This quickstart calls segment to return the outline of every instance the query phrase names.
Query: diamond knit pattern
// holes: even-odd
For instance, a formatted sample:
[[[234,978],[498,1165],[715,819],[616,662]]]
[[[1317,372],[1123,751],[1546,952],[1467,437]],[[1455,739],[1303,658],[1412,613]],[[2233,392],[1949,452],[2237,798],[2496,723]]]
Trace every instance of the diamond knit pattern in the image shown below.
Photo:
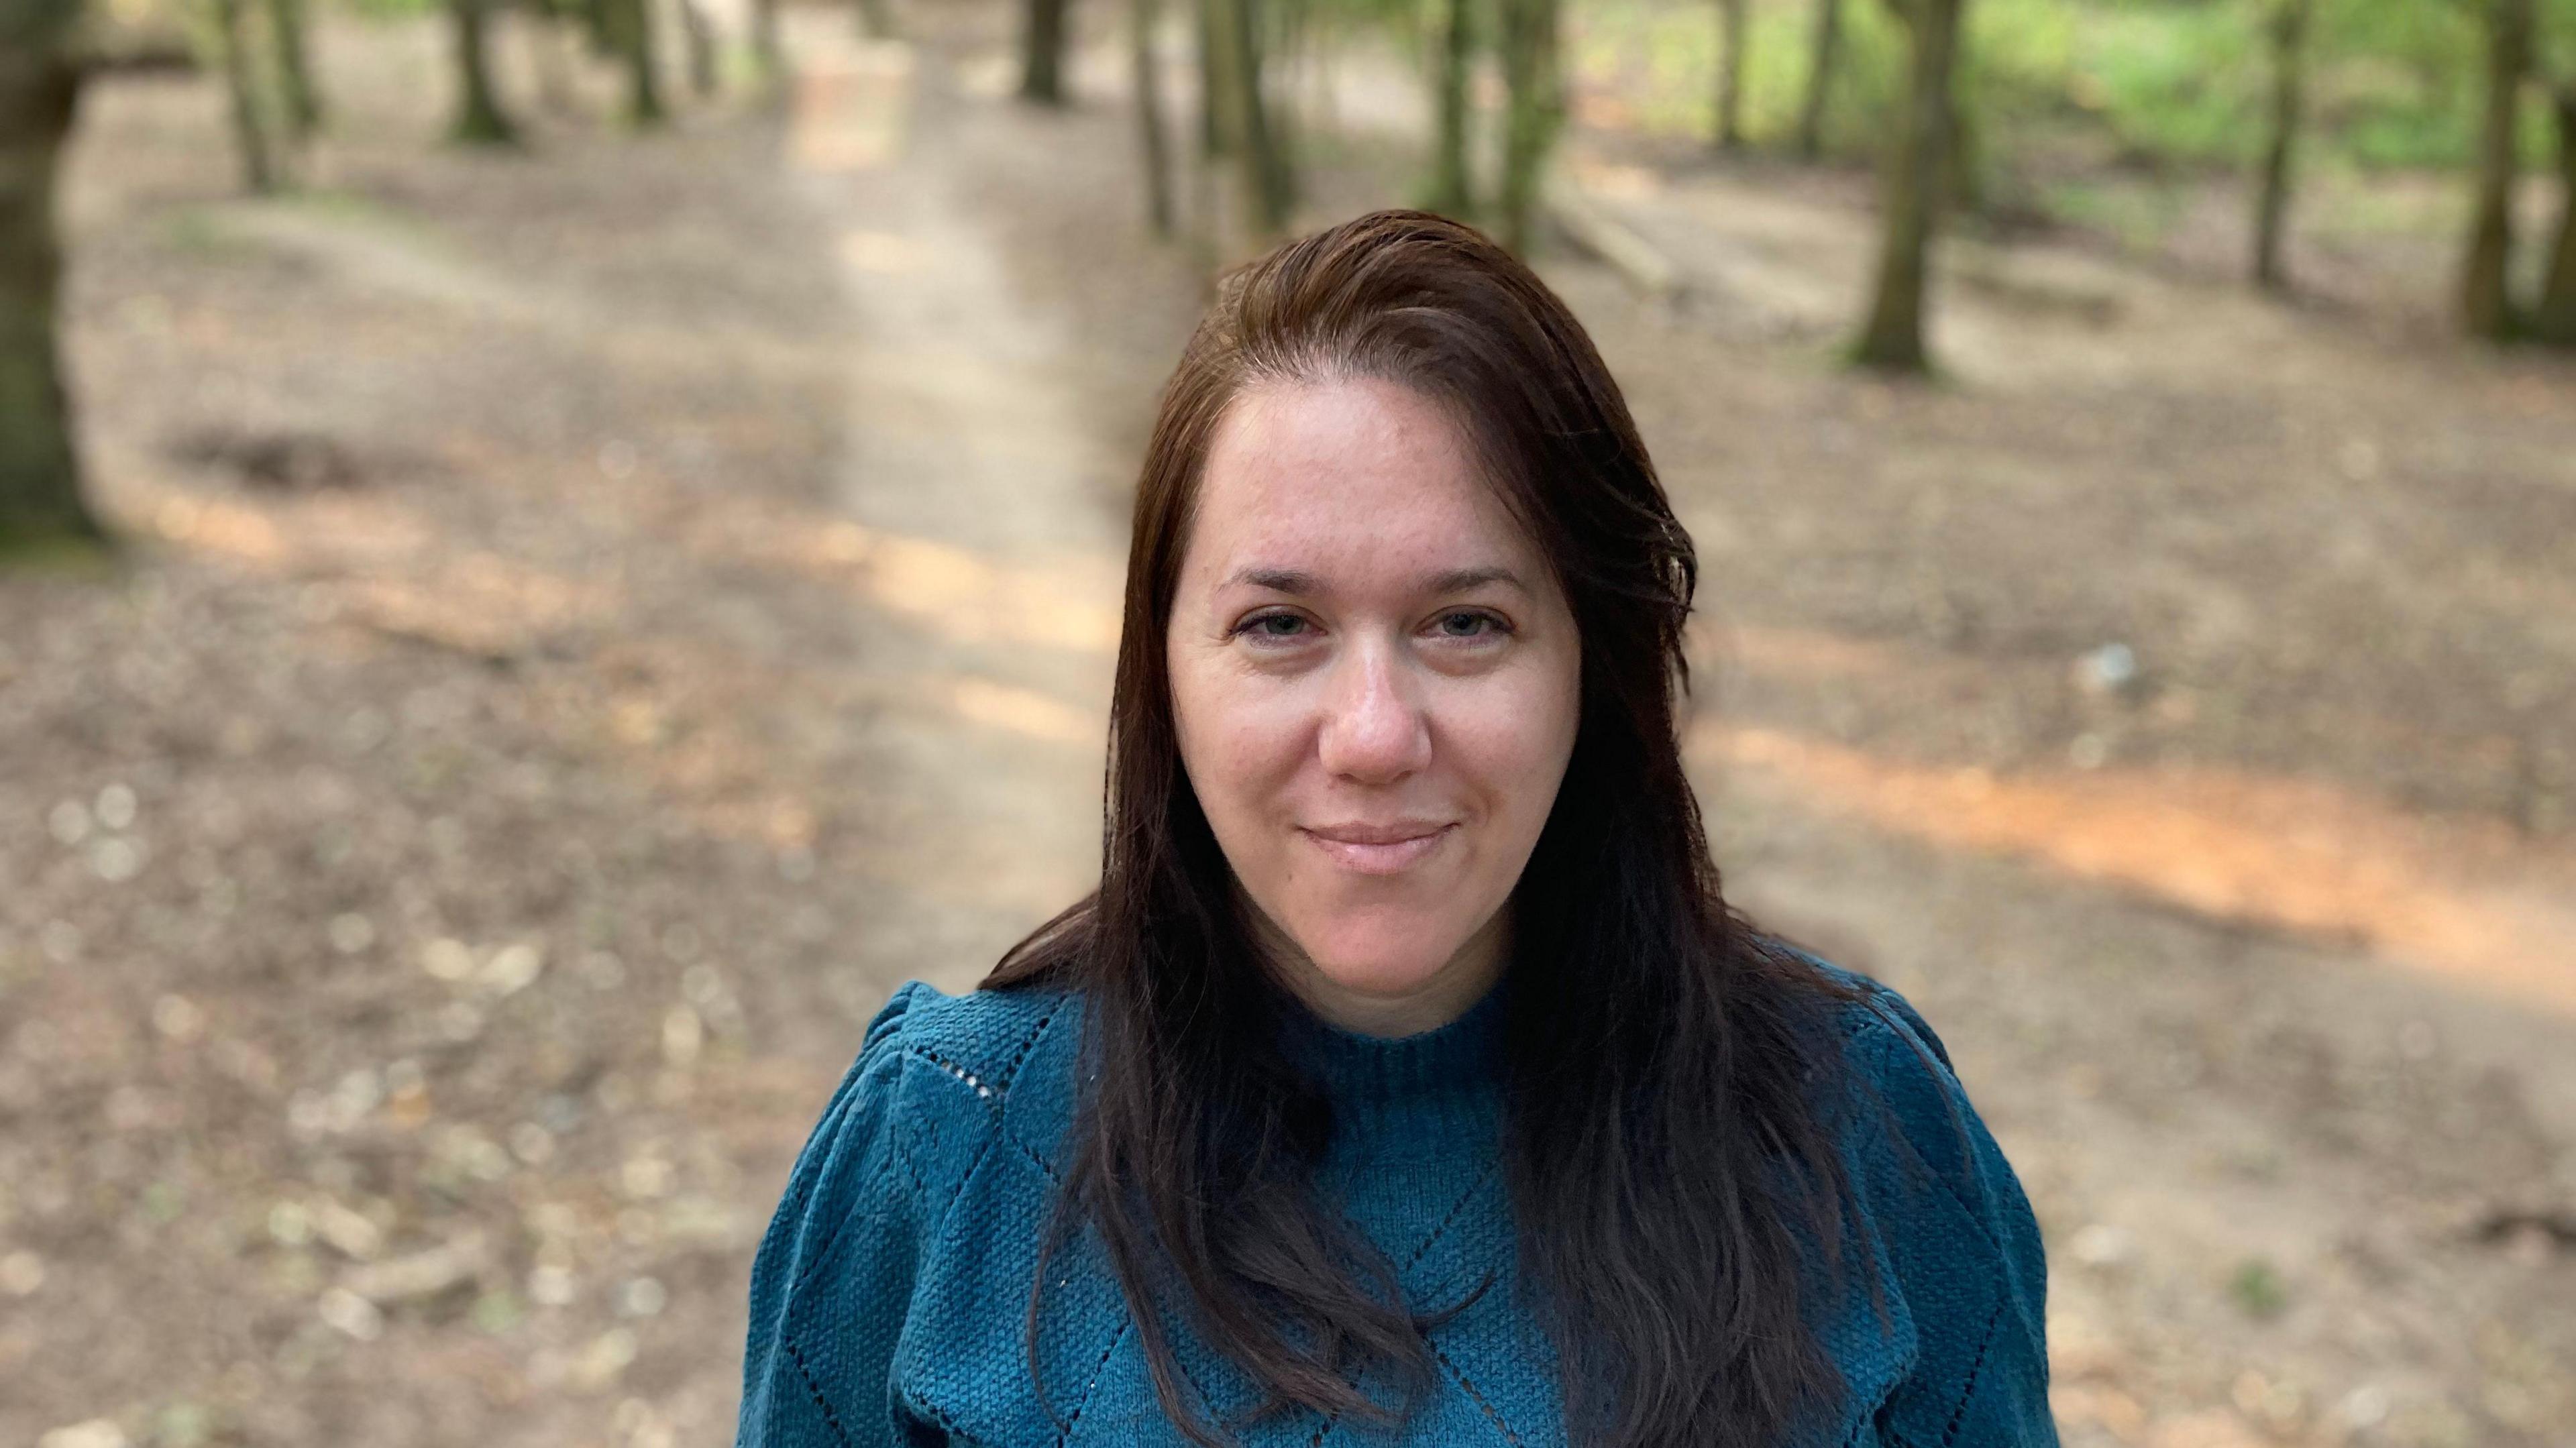
[[[1080,997],[1042,989],[947,996],[917,980],[901,987],[875,1019],[792,1171],[754,1264],[738,1448],[867,1448],[938,1444],[1003,1448],[1184,1444],[1162,1413],[1130,1311],[1093,1237],[1080,1233],[1054,1257],[1032,1381],[1026,1306],[1039,1243],[1062,1175],[1080,1036]],[[1880,987],[1872,1004],[1846,1009],[1846,1058],[1893,1114],[1861,1113],[1844,1147],[1861,1212],[1847,1251],[1868,1253],[1881,1270],[1884,1316],[1858,1287],[1819,1307],[1822,1334],[1847,1383],[1843,1403],[1795,1436],[1796,1448],[2052,1448],[2043,1321],[2045,1269],[2037,1226],[2014,1174],[1959,1087],[1936,1035],[1899,996]],[[1388,1258],[1417,1314],[1440,1311],[1491,1281],[1467,1308],[1428,1333],[1437,1382],[1399,1427],[1276,1413],[1242,1431],[1246,1448],[1565,1444],[1556,1356],[1517,1276],[1512,1210],[1503,1166],[1498,991],[1446,1027],[1394,1041],[1354,1035],[1305,1017],[1290,1042],[1334,1094],[1337,1128],[1318,1186]],[[1258,1397],[1247,1374],[1166,1319],[1188,1390],[1221,1415],[1238,1414]]]

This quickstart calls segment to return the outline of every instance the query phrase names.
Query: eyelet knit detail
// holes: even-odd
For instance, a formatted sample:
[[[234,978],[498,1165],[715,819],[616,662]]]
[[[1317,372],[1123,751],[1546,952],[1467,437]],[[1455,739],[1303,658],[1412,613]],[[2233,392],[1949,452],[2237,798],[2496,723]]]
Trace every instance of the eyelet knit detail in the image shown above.
[[[1080,1392],[1059,1422],[1037,1398],[1022,1332],[1038,1236],[1061,1186],[1059,1161],[1075,1121],[1082,999],[1041,989],[948,996],[913,982],[871,1023],[858,1059],[795,1165],[754,1264],[739,1448],[894,1448],[919,1436],[964,1444],[1177,1448],[1181,1438],[1163,1419],[1125,1301],[1094,1247],[1053,1258],[1066,1277],[1041,1338],[1047,1384]],[[1499,989],[1435,1031],[1384,1040],[1292,1019],[1282,1040],[1332,1100],[1334,1138],[1316,1182],[1399,1271],[1409,1306],[1434,1313],[1444,1291],[1483,1278],[1490,1289],[1431,1333],[1435,1380],[1415,1419],[1398,1430],[1284,1414],[1250,1422],[1236,1435],[1247,1448],[1503,1443],[1520,1448],[1561,1448],[1561,1395],[1553,1356],[1518,1273],[1510,1194],[1496,1185],[1504,1170],[1503,994]],[[1899,1431],[1928,1448],[2054,1448],[2046,1416],[2042,1262],[2027,1202],[1948,1070],[1927,1071],[1909,1045],[1938,1039],[1898,1002],[1895,1019],[1865,1006],[1850,1013],[1848,1067],[1888,1100],[1899,1128],[1893,1151],[1867,1123],[1847,1141],[1865,1242],[1879,1245],[1903,1338],[1891,1341],[1866,1298],[1836,1305],[1824,1336],[1847,1380],[1870,1395],[1788,1445],[1896,1443]],[[1183,1390],[1220,1421],[1242,1421],[1250,1379],[1173,1323]]]

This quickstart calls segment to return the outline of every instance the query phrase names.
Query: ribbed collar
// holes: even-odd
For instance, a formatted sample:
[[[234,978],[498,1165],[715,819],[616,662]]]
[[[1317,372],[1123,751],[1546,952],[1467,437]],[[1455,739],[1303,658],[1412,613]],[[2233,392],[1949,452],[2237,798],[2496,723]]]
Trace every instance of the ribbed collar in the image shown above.
[[[1401,1037],[1372,1036],[1336,1027],[1301,1005],[1296,1007],[1283,1037],[1291,1056],[1312,1068],[1338,1105],[1363,1113],[1396,1110],[1435,1098],[1487,1091],[1500,1081],[1506,989],[1499,983],[1459,1017],[1428,1031]]]

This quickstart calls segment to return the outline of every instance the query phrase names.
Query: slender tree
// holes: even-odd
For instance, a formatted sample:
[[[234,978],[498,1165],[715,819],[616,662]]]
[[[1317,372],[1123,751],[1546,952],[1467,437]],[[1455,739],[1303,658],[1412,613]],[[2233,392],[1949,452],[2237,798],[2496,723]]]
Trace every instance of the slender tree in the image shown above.
[[[2511,299],[2509,273],[2512,248],[2512,194],[2517,171],[2517,135],[2520,94],[2532,67],[2533,0],[2487,0],[2488,51],[2485,105],[2476,158],[2476,194],[2471,231],[2461,277],[2462,321],[2470,335],[2501,341],[2515,334],[2517,318]]]
[[[1196,0],[1193,9],[1198,73],[1201,81],[1199,120],[1199,152],[1203,160],[1211,161],[1229,154],[1228,119],[1232,113],[1232,101],[1221,93],[1231,74],[1219,41],[1220,27],[1215,11],[1215,0]]]
[[[277,189],[279,174],[248,43],[246,18],[241,0],[214,0],[214,14],[227,90],[229,115],[247,190],[263,194]]]
[[[2268,27],[2273,80],[2268,135],[2263,152],[2254,231],[2253,273],[2258,286],[2277,293],[2289,287],[2283,254],[2285,222],[2292,194],[2294,153],[2302,121],[2307,38],[2313,11],[2313,0],[2273,0]]]
[[[1200,104],[1193,132],[1196,143],[1189,148],[1194,161],[1189,173],[1189,245],[1193,264],[1202,278],[1212,283],[1218,268],[1223,211],[1222,174],[1230,159],[1229,118],[1234,106],[1225,92],[1230,69],[1223,61],[1215,12],[1217,0],[1191,0],[1191,21]]]
[[[1882,178],[1883,244],[1871,310],[1853,357],[1858,364],[1883,371],[1920,374],[1929,368],[1923,327],[1929,259],[1943,201],[1954,106],[1952,86],[1965,0],[1888,0],[1910,34],[1907,95]]]
[[[1983,126],[1976,111],[1966,104],[1961,88],[1966,84],[1965,65],[1968,57],[1960,55],[1945,92],[1948,110],[1943,169],[1943,205],[1971,214],[1983,210],[1986,196]]]
[[[1501,0],[1501,47],[1508,102],[1505,124],[1503,171],[1498,199],[1501,241],[1517,253],[1527,256],[1534,242],[1547,160],[1562,123],[1564,103],[1559,65],[1560,0]]]
[[[1026,0],[1023,12],[1023,71],[1020,94],[1025,101],[1048,106],[1061,106],[1065,101],[1063,74],[1067,44],[1069,0]]]
[[[1736,151],[1743,146],[1742,113],[1748,27],[1748,0],[1717,0],[1720,40],[1716,79],[1714,144],[1721,150]]]
[[[1823,130],[1833,79],[1838,70],[1842,40],[1842,0],[1815,0],[1810,61],[1797,124],[1796,147],[1801,158],[1812,163],[1821,155]]]
[[[1166,105],[1157,36],[1162,13],[1161,0],[1130,0],[1131,59],[1142,164],[1145,172],[1148,220],[1157,238],[1169,239],[1176,230]]]
[[[1293,81],[1301,72],[1316,84],[1330,80],[1312,45],[1314,0],[1248,0],[1256,42],[1255,73],[1260,76],[1269,129],[1278,155],[1276,185],[1282,189],[1284,218],[1299,196],[1301,119],[1310,107],[1300,106],[1294,96]],[[1310,84],[1314,112],[1321,113],[1328,94],[1328,86]]]
[[[2530,331],[2536,339],[2557,347],[2576,348],[2576,79],[2559,83],[2550,94],[2555,124],[2561,206],[2555,240],[2539,300],[2530,318]]]
[[[297,139],[309,139],[320,131],[325,112],[310,57],[305,0],[269,0],[267,9],[277,74],[286,121]]]
[[[1440,0],[1439,46],[1434,85],[1435,134],[1433,169],[1426,201],[1427,209],[1458,218],[1471,217],[1475,207],[1468,160],[1468,82],[1473,53],[1473,0]]]
[[[640,130],[661,126],[668,117],[660,91],[658,50],[650,0],[596,0],[603,5],[613,48],[624,62],[628,74],[627,122]]]
[[[1294,204],[1295,180],[1269,107],[1263,77],[1260,14],[1253,0],[1204,0],[1209,54],[1213,61],[1207,92],[1221,152],[1236,161],[1240,176],[1239,194],[1248,233],[1256,239],[1274,238],[1284,230]]]
[[[99,542],[105,535],[84,502],[57,333],[57,302],[61,268],[55,217],[55,178],[74,119],[83,70],[78,53],[81,0],[0,0],[0,554]]]
[[[493,0],[448,0],[454,55],[458,76],[457,112],[449,133],[460,144],[479,146],[509,146],[518,143],[518,130],[500,105],[491,75],[489,13]]]

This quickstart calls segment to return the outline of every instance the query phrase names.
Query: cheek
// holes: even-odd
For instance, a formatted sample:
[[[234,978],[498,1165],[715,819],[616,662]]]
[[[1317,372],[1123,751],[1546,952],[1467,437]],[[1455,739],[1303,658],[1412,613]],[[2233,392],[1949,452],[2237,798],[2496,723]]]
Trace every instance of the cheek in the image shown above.
[[[1260,813],[1280,781],[1295,769],[1298,747],[1295,711],[1283,708],[1273,692],[1220,659],[1189,658],[1176,650],[1170,679],[1182,761],[1212,825],[1223,831]]]
[[[1475,700],[1473,708],[1459,712],[1449,736],[1455,768],[1489,801],[1496,815],[1514,822],[1533,835],[1551,807],[1572,747],[1579,710],[1579,699],[1571,668],[1553,661],[1509,681],[1508,688]]]

